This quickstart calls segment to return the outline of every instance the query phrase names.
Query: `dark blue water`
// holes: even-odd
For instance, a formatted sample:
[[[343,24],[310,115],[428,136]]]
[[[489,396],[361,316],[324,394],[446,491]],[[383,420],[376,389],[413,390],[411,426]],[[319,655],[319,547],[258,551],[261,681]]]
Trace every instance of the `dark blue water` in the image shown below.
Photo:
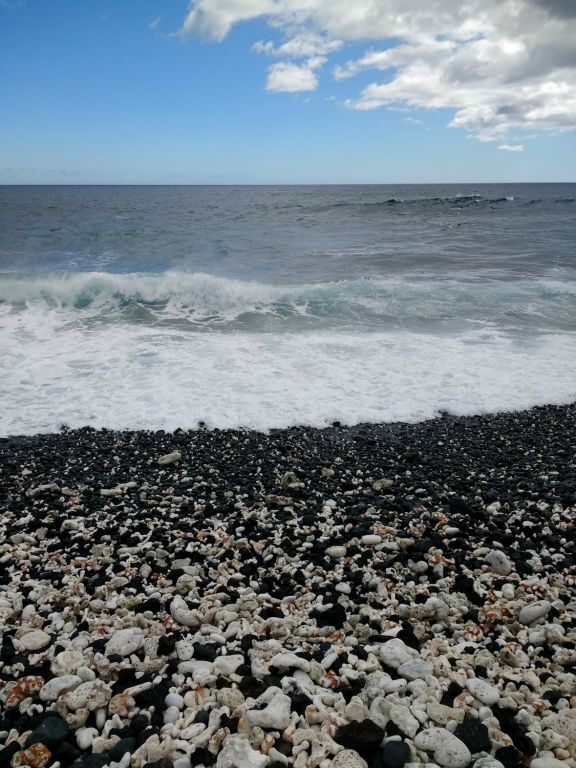
[[[513,185],[305,186],[277,187],[0,187],[0,270],[5,271],[107,271],[112,272],[199,271],[225,277],[299,283],[411,274],[446,275],[481,272],[488,276],[540,276],[544,272],[566,271],[574,275],[574,240],[576,185]]]

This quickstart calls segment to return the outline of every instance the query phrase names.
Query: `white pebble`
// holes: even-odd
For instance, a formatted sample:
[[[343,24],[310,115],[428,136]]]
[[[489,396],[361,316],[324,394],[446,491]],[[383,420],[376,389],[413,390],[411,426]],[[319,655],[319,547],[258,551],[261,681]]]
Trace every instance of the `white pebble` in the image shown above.
[[[291,700],[287,695],[279,692],[275,694],[269,704],[263,710],[251,710],[246,713],[246,719],[249,724],[253,726],[259,726],[266,729],[272,729],[282,731],[287,728],[290,722]]]
[[[466,681],[466,686],[467,688],[473,696],[484,704],[491,706],[495,704],[500,698],[500,694],[499,690],[485,681],[478,678],[471,678]]]
[[[244,657],[240,654],[232,654],[228,655],[217,657],[213,663],[213,674],[224,677],[228,677],[236,671],[236,669],[244,663]]]
[[[332,546],[325,549],[325,554],[329,557],[335,559],[343,558],[346,554],[346,548],[342,546]]]
[[[492,550],[485,556],[485,561],[498,575],[506,576],[510,574],[512,570],[512,565],[505,553],[500,550]]]
[[[75,734],[77,744],[80,749],[85,750],[90,748],[94,740],[99,734],[96,728],[81,727],[77,730]]]
[[[192,641],[185,639],[176,642],[175,648],[177,656],[180,661],[188,661],[193,657],[194,653],[194,647]]]
[[[569,768],[569,764],[565,762],[552,757],[541,757],[537,758],[530,763],[530,768]]]
[[[16,641],[23,650],[32,651],[40,650],[50,643],[50,636],[42,630],[38,629],[26,633]]]
[[[179,720],[180,716],[180,709],[176,706],[169,706],[165,711],[163,716],[164,724],[174,724]]]
[[[161,466],[166,466],[174,463],[180,461],[182,457],[180,451],[176,451],[166,454],[158,458],[158,464]]]
[[[467,746],[459,739],[447,730],[440,728],[430,728],[422,731],[415,736],[414,741],[415,748],[434,753],[432,754],[437,763],[445,768],[465,768],[471,760],[471,754]]]
[[[366,762],[356,751],[345,749],[337,754],[332,761],[332,768],[368,768],[368,764]]]
[[[218,755],[216,763],[216,768],[262,768],[269,764],[269,758],[258,751],[252,749],[247,737],[237,734],[232,734],[227,737],[223,743],[222,749]]]
[[[383,644],[380,650],[380,655],[384,663],[388,666],[394,669],[398,669],[403,664],[414,659],[418,658],[418,652],[408,646],[400,639],[395,638]]]
[[[72,690],[81,685],[83,681],[82,678],[76,675],[64,675],[66,676],[57,677],[50,680],[42,687],[39,693],[39,696],[42,701],[56,701],[62,693]]]
[[[166,695],[164,702],[165,701],[166,708],[175,707],[180,711],[184,706],[184,698],[180,694],[174,693],[170,693]]]
[[[473,768],[504,768],[503,764],[495,758],[491,756],[484,756],[486,757],[481,757],[474,762]]]
[[[419,658],[416,658],[403,663],[397,668],[397,672],[404,678],[409,681],[423,679],[432,674],[433,668],[431,664]]]
[[[547,600],[540,600],[525,606],[519,611],[518,620],[521,624],[529,625],[541,618],[545,617],[551,609],[551,603]]]
[[[107,656],[115,654],[122,656],[128,656],[138,650],[142,644],[144,639],[142,630],[138,628],[132,627],[127,629],[116,631],[109,640],[106,645],[105,652]]]

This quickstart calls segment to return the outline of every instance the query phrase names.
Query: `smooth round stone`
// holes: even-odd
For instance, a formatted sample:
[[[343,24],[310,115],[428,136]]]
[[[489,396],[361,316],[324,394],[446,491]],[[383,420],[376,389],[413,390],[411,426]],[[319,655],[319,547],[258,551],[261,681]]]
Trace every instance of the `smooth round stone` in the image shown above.
[[[505,553],[499,550],[492,550],[485,556],[485,561],[498,575],[506,576],[510,574],[512,570],[512,565]]]
[[[27,633],[20,637],[18,641],[23,650],[30,651],[34,651],[39,650],[45,647],[49,644],[51,639],[49,635],[42,630],[38,629]]]
[[[472,695],[484,704],[491,706],[497,702],[500,698],[500,693],[498,689],[483,680],[476,678],[471,678],[466,681],[466,687]]]
[[[424,679],[433,673],[433,666],[422,659],[414,659],[400,665],[397,669],[397,673],[410,682],[418,679]]]
[[[547,616],[547,615],[551,609],[551,603],[547,600],[540,600],[523,607],[520,611],[518,617],[518,621],[522,624],[529,625],[538,620]]]
[[[346,548],[342,546],[336,546],[338,545],[329,547],[325,550],[325,554],[329,557],[335,559],[343,558],[346,554]]]
[[[465,768],[471,760],[471,753],[467,746],[459,739],[447,730],[440,728],[430,728],[422,731],[414,737],[414,744],[417,749],[433,753],[434,760],[444,768]]]
[[[362,545],[367,546],[375,546],[381,543],[383,539],[379,535],[375,534],[368,534],[361,537],[361,541]]]
[[[167,708],[176,707],[180,710],[184,707],[184,698],[180,695],[176,693],[169,693],[165,698],[165,704]]]

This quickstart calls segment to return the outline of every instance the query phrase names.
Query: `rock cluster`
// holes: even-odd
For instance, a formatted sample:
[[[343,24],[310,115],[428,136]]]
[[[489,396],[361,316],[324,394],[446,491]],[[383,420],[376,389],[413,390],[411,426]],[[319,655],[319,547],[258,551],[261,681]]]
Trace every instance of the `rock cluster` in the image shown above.
[[[449,768],[576,768],[576,406],[545,407],[521,413],[465,418],[444,417],[419,425],[370,425],[257,433],[236,431],[119,432],[86,430],[0,441],[0,768],[103,768],[191,768],[197,766],[224,768],[400,768],[426,764]]]

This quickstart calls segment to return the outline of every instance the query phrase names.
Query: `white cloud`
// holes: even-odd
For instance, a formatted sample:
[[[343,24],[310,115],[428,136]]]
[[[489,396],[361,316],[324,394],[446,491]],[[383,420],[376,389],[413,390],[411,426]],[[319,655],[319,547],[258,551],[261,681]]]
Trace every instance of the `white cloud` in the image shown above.
[[[409,0],[271,0],[193,0],[180,32],[222,39],[236,23],[262,17],[285,38],[279,46],[266,40],[255,43],[254,51],[286,59],[269,68],[267,89],[280,91],[313,90],[318,84],[317,68],[309,63],[316,58],[329,56],[348,42],[370,41],[370,47],[361,56],[334,68],[335,79],[352,78],[362,72],[372,72],[375,80],[345,104],[352,109],[403,108],[452,109],[451,126],[464,129],[475,138],[486,141],[501,139],[512,131],[524,130],[533,132],[570,130],[576,127],[576,0]]]
[[[520,144],[514,145],[507,144],[503,144],[498,147],[499,151],[500,150],[511,152],[523,152],[525,149],[524,145]]]
[[[253,51],[273,56],[282,56],[296,58],[319,56],[324,56],[334,52],[342,47],[342,42],[337,40],[330,40],[315,34],[301,34],[296,36],[279,46],[275,46],[273,42],[269,41],[258,41],[252,47]]]
[[[315,70],[319,68],[325,60],[323,57],[316,57],[308,60],[305,64],[300,65],[289,62],[280,62],[273,65],[269,68],[266,86],[266,90],[272,92],[287,92],[291,93],[311,91],[315,90],[318,84],[318,80]]]

